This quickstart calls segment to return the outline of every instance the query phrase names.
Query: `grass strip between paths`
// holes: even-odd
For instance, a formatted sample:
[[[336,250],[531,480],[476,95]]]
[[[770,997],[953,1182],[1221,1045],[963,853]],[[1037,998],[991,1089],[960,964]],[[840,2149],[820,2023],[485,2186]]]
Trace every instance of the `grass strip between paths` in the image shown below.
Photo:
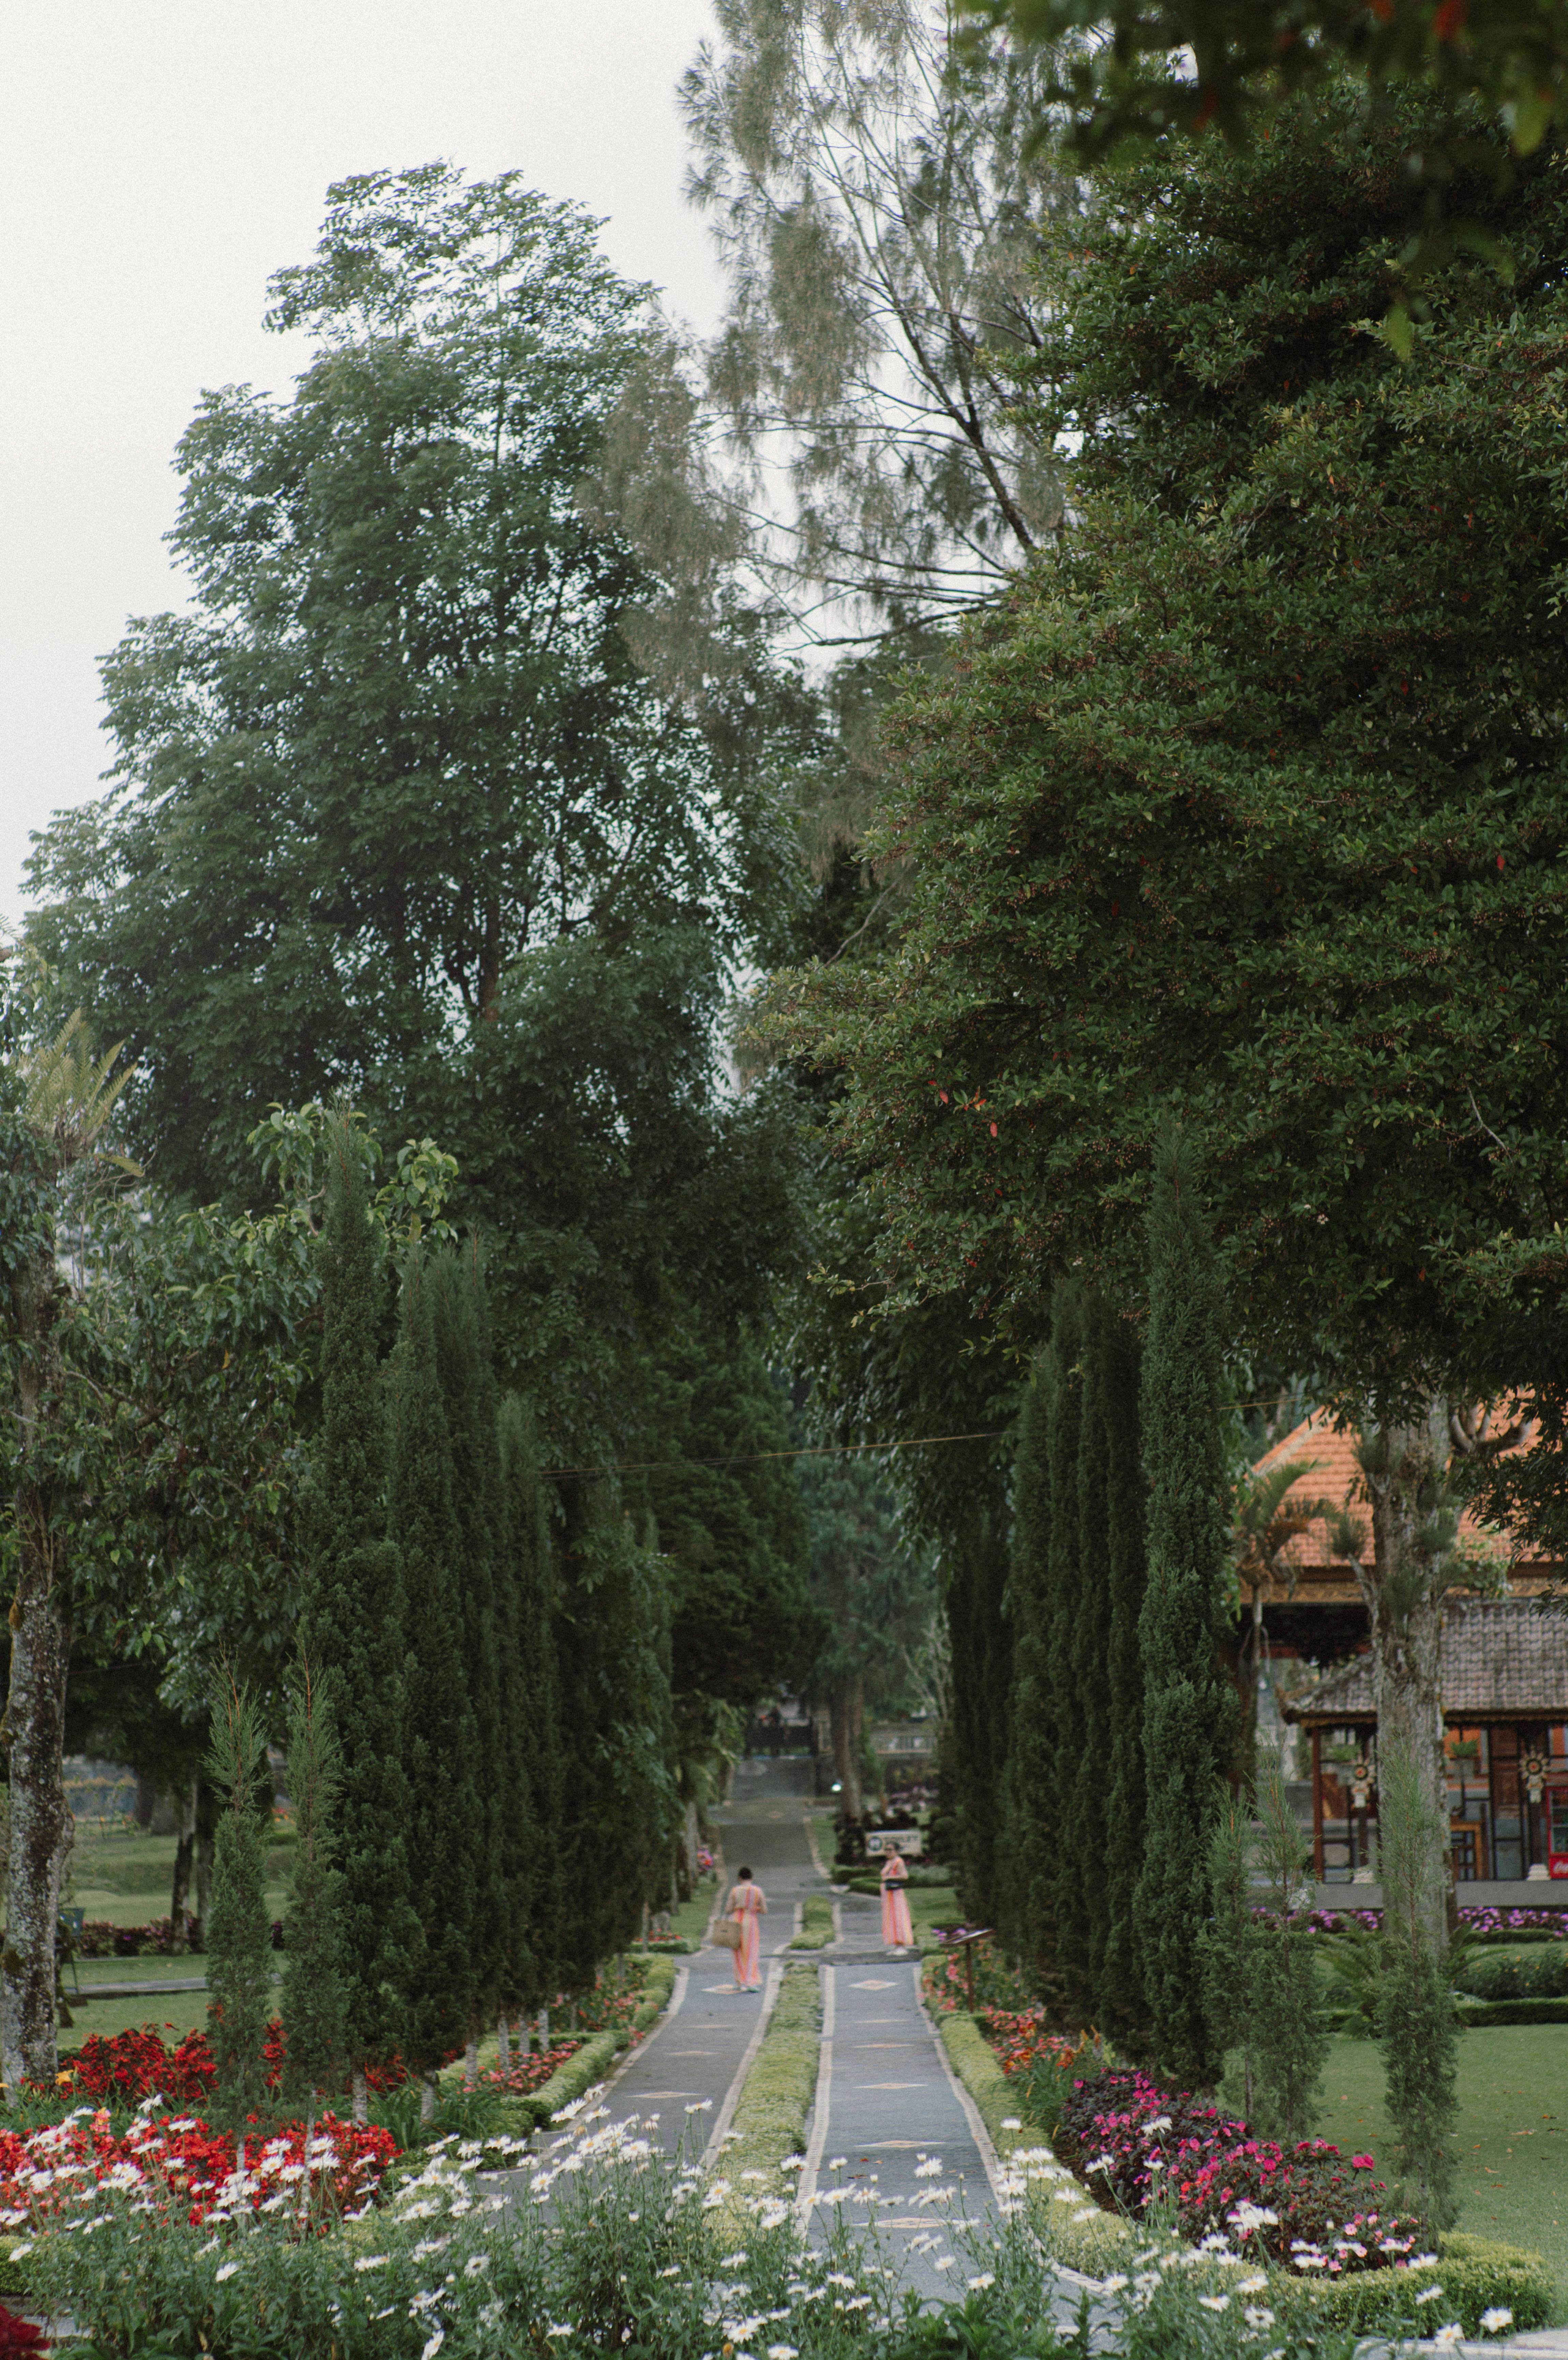
[[[828,1896],[812,1894],[806,1896],[802,1904],[802,1922],[800,1931],[793,1937],[787,1948],[794,1951],[821,1950],[834,1939],[833,1901]]]
[[[806,2152],[806,2128],[813,2101],[819,2067],[822,2004],[820,1971],[801,1964],[785,1970],[777,2002],[762,2041],[738,2098],[719,2169],[736,2194],[741,2192],[741,2175],[749,2171],[765,2173],[767,2191],[785,2202],[794,2194],[779,2169],[788,2158]]]

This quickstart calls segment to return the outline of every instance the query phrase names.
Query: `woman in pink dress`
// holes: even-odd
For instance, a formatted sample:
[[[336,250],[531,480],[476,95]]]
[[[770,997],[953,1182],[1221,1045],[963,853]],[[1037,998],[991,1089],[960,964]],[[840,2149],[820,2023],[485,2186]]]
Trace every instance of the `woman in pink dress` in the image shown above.
[[[907,1898],[903,1888],[908,1881],[908,1870],[900,1855],[895,1852],[887,1854],[881,1872],[882,1896],[882,1939],[886,1946],[894,1948],[911,1947],[913,1943],[912,1925]]]
[[[738,1881],[729,1896],[729,1910],[739,1927],[741,1939],[734,1953],[735,1977],[737,1989],[760,1990],[759,1957],[760,1950],[760,1917],[767,1914],[768,1904],[760,1887],[753,1881],[750,1868],[743,1864],[738,1871]]]

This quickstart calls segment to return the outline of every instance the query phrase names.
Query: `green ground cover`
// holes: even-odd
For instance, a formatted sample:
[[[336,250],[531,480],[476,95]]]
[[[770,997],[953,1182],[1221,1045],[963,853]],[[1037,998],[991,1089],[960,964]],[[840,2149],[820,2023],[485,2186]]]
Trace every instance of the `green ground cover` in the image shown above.
[[[79,2001],[71,1993],[67,1982],[66,2005],[72,2021],[60,2028],[59,2038],[61,2049],[79,2048],[92,2033],[109,2038],[121,2032],[151,2025],[172,2042],[190,2030],[205,2028],[207,2002],[205,1992],[153,1995],[144,1999]]]
[[[716,1888],[716,1879],[706,1875],[700,1882],[696,1892],[691,1900],[681,1904],[670,1914],[672,1933],[700,1943],[713,1911]]]
[[[1460,2231],[1535,2249],[1545,2257],[1568,2306],[1568,2027],[1525,2026],[1473,2029],[1459,2044]],[[1391,2171],[1394,2140],[1383,2103],[1383,2070],[1377,2042],[1341,2038],[1333,2042],[1324,2081],[1321,2134],[1342,2147],[1372,2151],[1385,2178]]]
[[[811,1894],[803,1901],[801,1930],[791,1939],[789,1949],[800,1950],[822,1949],[833,1939],[833,1903],[827,1895]]]

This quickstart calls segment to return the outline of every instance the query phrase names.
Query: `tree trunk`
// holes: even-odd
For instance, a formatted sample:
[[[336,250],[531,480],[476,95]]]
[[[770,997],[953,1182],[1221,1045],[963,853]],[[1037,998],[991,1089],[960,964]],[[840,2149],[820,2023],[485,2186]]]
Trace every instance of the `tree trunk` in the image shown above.
[[[12,1634],[9,1691],[2,1733],[9,1753],[10,1822],[6,1939],[0,1988],[0,2071],[13,2092],[23,2076],[50,2083],[58,2069],[56,1943],[61,1873],[71,1825],[62,1783],[63,1731],[71,1625],[69,1563],[47,1459],[63,1378],[57,1324],[60,1287],[50,1240],[49,1249],[31,1255],[11,1276],[11,1312],[17,1343],[16,1513],[18,1580],[9,1616]]]
[[[497,2017],[497,2061],[498,2070],[504,2081],[510,2077],[511,2069],[509,2028],[507,2016],[502,2011]]]
[[[170,1906],[170,1954],[183,1953],[188,1948],[187,1919],[191,1875],[195,1862],[196,1832],[196,1784],[195,1780],[178,1802],[177,1846],[174,1863]]]
[[[363,2065],[354,2069],[351,2079],[351,2103],[352,2119],[356,2125],[365,2125],[368,2120],[368,2089],[366,2073]]]
[[[195,1923],[191,1930],[191,1942],[194,1950],[205,1949],[205,1930],[211,1895],[216,1828],[210,1821],[210,1815],[199,1806],[194,1844]]]
[[[136,1794],[133,1815],[138,1827],[145,1831],[150,1830],[157,1805],[158,1790],[154,1781],[144,1773],[138,1772],[136,1778]]]
[[[1422,1422],[1377,1429],[1364,1446],[1364,1472],[1372,1512],[1373,1565],[1370,1580],[1363,1569],[1359,1579],[1369,1612],[1374,1697],[1377,1719],[1380,1809],[1382,1756],[1390,1744],[1402,1744],[1437,1805],[1442,1830],[1447,1828],[1446,1779],[1443,1741],[1442,1650],[1448,1544],[1433,1547],[1433,1496],[1443,1489],[1448,1456],[1445,1404],[1436,1400]],[[1453,1901],[1452,1861],[1443,1836],[1441,1871],[1430,1880],[1434,1900],[1430,1936],[1439,1959],[1446,1950]]]
[[[864,1814],[860,1756],[863,1719],[863,1683],[857,1677],[835,1681],[829,1696],[834,1762],[840,1783],[843,1811],[858,1823]]]

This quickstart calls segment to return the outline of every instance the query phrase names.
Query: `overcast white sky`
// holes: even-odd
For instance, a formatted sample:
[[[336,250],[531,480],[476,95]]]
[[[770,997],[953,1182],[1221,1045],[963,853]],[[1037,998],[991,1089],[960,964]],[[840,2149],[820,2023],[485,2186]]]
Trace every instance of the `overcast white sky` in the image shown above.
[[[517,167],[532,184],[605,215],[604,247],[618,268],[663,286],[675,311],[710,325],[721,293],[703,222],[680,198],[684,153],[673,88],[711,22],[704,0],[51,0],[10,12],[0,93],[0,316],[5,322],[0,384],[0,919],[19,914],[27,836],[56,809],[92,796],[111,755],[99,724],[97,662],[132,615],[161,611],[180,597],[161,539],[175,515],[172,450],[202,388],[235,381],[286,387],[299,355],[259,327],[267,275],[312,249],[328,183],[351,173],[446,158],[482,176]]]

